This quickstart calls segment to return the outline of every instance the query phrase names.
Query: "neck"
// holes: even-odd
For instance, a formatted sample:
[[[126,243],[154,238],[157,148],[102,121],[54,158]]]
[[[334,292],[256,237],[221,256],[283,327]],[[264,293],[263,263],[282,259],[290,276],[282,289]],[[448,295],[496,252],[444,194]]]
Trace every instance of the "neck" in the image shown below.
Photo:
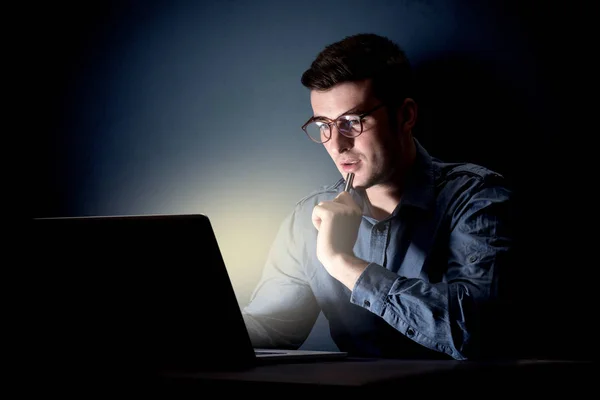
[[[378,220],[384,219],[391,215],[400,202],[403,190],[402,188],[391,185],[383,184],[381,185],[373,186],[366,190],[367,198],[370,205],[372,217]]]
[[[389,177],[382,182],[366,189],[366,195],[371,207],[372,217],[379,220],[386,218],[393,213],[400,202],[405,189],[406,182],[409,170],[414,163],[416,156],[416,148],[412,141],[410,146],[407,146]]]

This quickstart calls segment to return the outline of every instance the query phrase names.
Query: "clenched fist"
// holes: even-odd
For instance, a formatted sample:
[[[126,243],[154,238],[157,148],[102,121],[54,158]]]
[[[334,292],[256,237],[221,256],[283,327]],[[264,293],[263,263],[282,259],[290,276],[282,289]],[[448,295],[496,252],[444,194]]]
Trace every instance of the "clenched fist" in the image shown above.
[[[334,200],[322,202],[314,207],[312,215],[312,220],[313,224],[318,231],[317,242],[317,257],[330,274],[338,279],[344,274],[343,268],[346,260],[354,258],[353,248],[356,242],[361,221],[362,210],[355,202],[350,193],[346,192],[341,192]]]

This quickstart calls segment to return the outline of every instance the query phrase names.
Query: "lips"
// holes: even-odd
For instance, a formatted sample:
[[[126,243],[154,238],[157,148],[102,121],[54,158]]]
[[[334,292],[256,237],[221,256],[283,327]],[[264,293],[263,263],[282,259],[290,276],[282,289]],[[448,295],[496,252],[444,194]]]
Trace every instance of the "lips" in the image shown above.
[[[345,161],[340,161],[339,165],[340,165],[342,169],[346,172],[349,172],[357,170],[360,163],[360,160],[343,160]]]
[[[342,165],[351,165],[356,164],[361,160],[355,159],[349,159],[347,160],[343,160],[339,162],[341,166]]]

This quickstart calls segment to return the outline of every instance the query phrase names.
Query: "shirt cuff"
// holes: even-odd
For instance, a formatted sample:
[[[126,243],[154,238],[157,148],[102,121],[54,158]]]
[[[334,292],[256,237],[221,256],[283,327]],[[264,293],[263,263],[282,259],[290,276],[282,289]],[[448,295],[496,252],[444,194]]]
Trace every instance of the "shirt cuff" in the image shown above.
[[[350,301],[351,303],[365,308],[378,315],[382,316],[386,305],[386,300],[393,284],[399,276],[395,273],[375,263],[370,263],[357,280],[351,294]]]

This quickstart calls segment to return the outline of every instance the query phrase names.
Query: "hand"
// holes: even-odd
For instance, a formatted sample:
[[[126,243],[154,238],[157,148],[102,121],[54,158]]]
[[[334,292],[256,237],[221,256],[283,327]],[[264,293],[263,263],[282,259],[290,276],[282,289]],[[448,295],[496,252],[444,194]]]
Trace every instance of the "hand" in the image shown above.
[[[362,210],[355,202],[350,193],[346,192],[341,192],[334,200],[330,201],[321,202],[313,208],[312,221],[314,226],[319,232],[317,238],[317,257],[331,275],[335,277],[339,271],[335,271],[334,268],[340,258],[348,259],[348,256],[354,257],[353,248],[356,242],[361,221]]]

